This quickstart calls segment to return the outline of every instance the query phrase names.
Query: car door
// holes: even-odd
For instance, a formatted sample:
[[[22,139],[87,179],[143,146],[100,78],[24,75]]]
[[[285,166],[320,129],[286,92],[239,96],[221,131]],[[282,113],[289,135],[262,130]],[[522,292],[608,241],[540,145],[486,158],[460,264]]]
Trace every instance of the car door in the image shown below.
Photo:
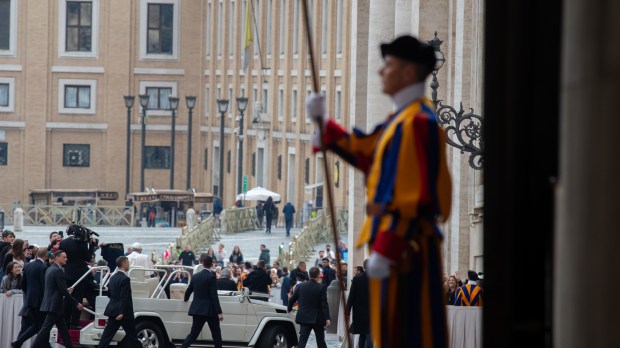
[[[220,304],[224,316],[224,320],[220,322],[220,326],[222,334],[222,338],[224,342],[244,342],[246,319],[248,314],[247,301],[239,302],[240,296],[233,292],[227,291],[218,291]],[[211,332],[206,324],[201,333],[201,339],[204,340],[212,341]]]

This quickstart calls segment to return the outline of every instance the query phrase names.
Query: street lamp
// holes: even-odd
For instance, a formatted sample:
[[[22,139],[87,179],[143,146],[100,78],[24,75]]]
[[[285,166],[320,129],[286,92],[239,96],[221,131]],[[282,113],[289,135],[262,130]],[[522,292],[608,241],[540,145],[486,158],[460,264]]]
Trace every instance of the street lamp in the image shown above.
[[[223,193],[223,177],[224,155],[224,124],[225,114],[228,110],[229,100],[225,99],[217,99],[218,109],[221,115],[220,118],[221,123],[220,130],[220,154],[219,177],[219,184],[218,193],[221,198],[223,203],[224,196]]]
[[[141,192],[145,191],[144,179],[145,162],[145,141],[146,123],[147,113],[146,115],[147,108],[149,101],[150,95],[139,95],[140,100],[140,104],[142,108],[141,137],[141,165],[140,188]]]
[[[129,191],[130,179],[130,148],[131,142],[130,144],[131,137],[130,139],[131,114],[131,110],[133,106],[135,98],[134,96],[124,96],[125,105],[127,109],[127,131],[126,154],[126,169],[125,196],[125,200],[127,200],[127,196]]]
[[[243,141],[244,113],[247,107],[248,98],[242,96],[236,98],[237,103],[237,107],[240,113],[239,128],[239,133],[238,137],[239,141],[238,154],[238,168],[237,177],[238,193],[242,193],[242,189],[243,155]]]
[[[169,105],[172,112],[171,138],[170,163],[170,190],[174,189],[174,172],[175,164],[174,166],[175,154],[175,139],[176,117],[176,110],[178,107],[179,98],[175,97],[169,96]]]
[[[186,105],[189,111],[188,134],[188,139],[187,162],[187,171],[186,188],[188,191],[191,187],[190,183],[191,175],[191,159],[192,137],[192,112],[196,102],[196,96],[186,96]]]
[[[435,32],[435,37],[427,42],[434,48],[437,59],[437,63],[432,73],[433,77],[430,86],[432,90],[432,101],[435,103],[438,122],[445,126],[446,142],[450,145],[459,149],[462,154],[469,151],[469,166],[478,171],[483,168],[483,148],[484,146],[482,128],[483,118],[479,115],[475,114],[473,108],[469,108],[469,112],[465,113],[461,101],[459,111],[450,105],[444,104],[442,100],[437,99],[437,91],[439,84],[436,77],[438,70],[442,67],[445,60],[444,56],[440,49],[442,42],[437,36],[437,32]]]

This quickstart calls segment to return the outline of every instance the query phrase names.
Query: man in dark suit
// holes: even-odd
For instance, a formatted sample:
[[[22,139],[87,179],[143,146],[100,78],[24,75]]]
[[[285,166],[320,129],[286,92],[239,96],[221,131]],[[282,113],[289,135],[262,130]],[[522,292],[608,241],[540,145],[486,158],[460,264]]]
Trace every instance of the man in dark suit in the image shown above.
[[[224,320],[217,293],[216,276],[209,270],[213,265],[213,258],[204,253],[199,257],[204,269],[193,276],[186,291],[184,299],[186,303],[196,288],[193,300],[187,314],[193,317],[193,321],[190,333],[186,338],[181,347],[186,348],[190,346],[196,339],[199,335],[205,323],[207,323],[211,332],[215,348],[222,348],[222,339],[219,321]]]
[[[362,271],[361,273],[353,278],[346,306],[347,313],[350,313],[353,308],[353,315],[351,329],[351,333],[355,334],[359,334],[359,338],[358,343],[360,348],[372,347],[372,342],[370,338],[369,309],[369,282],[368,277],[365,271]],[[368,260],[364,260],[364,270],[367,265]]]
[[[96,245],[85,242],[83,234],[86,233],[82,226],[71,224],[67,230],[67,234],[74,234],[69,238],[63,239],[60,244],[59,250],[65,250],[67,257],[67,263],[64,271],[64,275],[67,285],[71,286],[73,284],[88,271],[88,267],[87,263],[91,260]],[[72,328],[79,329],[80,312],[74,305],[70,295],[65,300],[65,318],[67,322]],[[83,279],[75,288],[72,293],[72,298],[81,304],[84,297],[87,297],[86,291],[88,291],[88,282]]]
[[[45,319],[31,348],[49,348],[49,341],[50,331],[55,324],[66,348],[73,348],[66,323],[64,319],[64,303],[65,299],[70,299],[79,310],[82,310],[83,306],[71,297],[72,288],[67,288],[65,280],[63,268],[67,262],[67,256],[65,252],[59,249],[54,254],[54,264],[47,268],[45,276],[45,283],[44,294],[40,309],[41,312],[46,312]]]
[[[301,327],[300,331],[299,348],[305,348],[311,331],[314,330],[318,348],[326,348],[324,327],[330,326],[330,319],[326,293],[327,287],[323,286],[319,281],[320,275],[320,270],[316,267],[312,267],[309,272],[311,280],[307,282],[301,283],[297,286],[288,304],[288,311],[290,312],[294,303],[298,301],[298,311],[296,317],[296,321]]]
[[[102,335],[98,348],[108,347],[112,339],[118,330],[121,325],[126,333],[123,342],[135,347],[143,347],[138,339],[135,328],[133,304],[131,294],[130,278],[126,274],[129,268],[129,259],[125,256],[119,256],[116,260],[117,271],[110,279],[108,286],[108,296],[110,300],[104,311],[104,315],[109,317]]]
[[[269,286],[271,283],[271,279],[265,270],[265,263],[262,259],[257,262],[257,269],[251,272],[243,282],[243,286],[248,288],[253,294],[254,292],[268,294],[269,292]],[[264,297],[255,297],[254,299],[265,301],[268,301],[268,298]]]
[[[330,267],[330,262],[328,258],[323,258],[321,263],[321,267],[320,267],[323,273],[323,286],[328,287],[331,285],[332,281],[336,279],[336,273],[334,269]]]
[[[44,292],[47,249],[46,247],[38,247],[36,254],[36,259],[28,263],[24,269],[22,281],[22,289],[24,293],[24,301],[23,306],[19,313],[22,318],[20,331],[16,340],[10,344],[12,348],[19,348],[27,340],[38,333],[41,327],[45,314],[39,311]]]
[[[281,289],[280,294],[282,302],[284,306],[288,306],[288,297],[291,287],[290,280],[290,276],[288,272],[288,268],[284,266],[283,271],[283,275],[281,279]]]

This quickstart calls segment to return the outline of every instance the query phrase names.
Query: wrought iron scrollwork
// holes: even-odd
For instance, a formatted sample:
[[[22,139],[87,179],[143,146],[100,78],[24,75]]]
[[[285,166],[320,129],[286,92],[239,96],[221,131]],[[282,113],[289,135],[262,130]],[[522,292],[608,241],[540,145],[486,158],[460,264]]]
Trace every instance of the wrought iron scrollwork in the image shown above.
[[[442,103],[441,99],[437,103],[437,115],[439,123],[443,125],[447,138],[446,140],[448,144],[460,150],[462,154],[468,151],[469,155],[469,164],[473,169],[480,170],[483,166],[483,150],[484,146],[483,137],[483,127],[482,129],[483,120],[481,116],[474,113],[473,108],[469,108],[469,111],[465,113],[461,102],[459,112],[454,107]]]

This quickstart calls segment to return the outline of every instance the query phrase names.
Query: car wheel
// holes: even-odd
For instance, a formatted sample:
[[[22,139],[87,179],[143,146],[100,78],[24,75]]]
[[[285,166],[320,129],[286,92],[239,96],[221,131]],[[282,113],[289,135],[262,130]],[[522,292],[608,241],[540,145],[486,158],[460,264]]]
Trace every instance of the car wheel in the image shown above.
[[[152,322],[148,321],[140,321],[136,326],[136,328],[138,339],[142,345],[143,348],[164,348],[167,346],[165,338],[161,330],[158,325]]]
[[[292,342],[289,338],[289,333],[286,327],[281,325],[275,325],[267,328],[261,335],[257,345],[255,346],[258,348],[286,348],[290,347]]]

